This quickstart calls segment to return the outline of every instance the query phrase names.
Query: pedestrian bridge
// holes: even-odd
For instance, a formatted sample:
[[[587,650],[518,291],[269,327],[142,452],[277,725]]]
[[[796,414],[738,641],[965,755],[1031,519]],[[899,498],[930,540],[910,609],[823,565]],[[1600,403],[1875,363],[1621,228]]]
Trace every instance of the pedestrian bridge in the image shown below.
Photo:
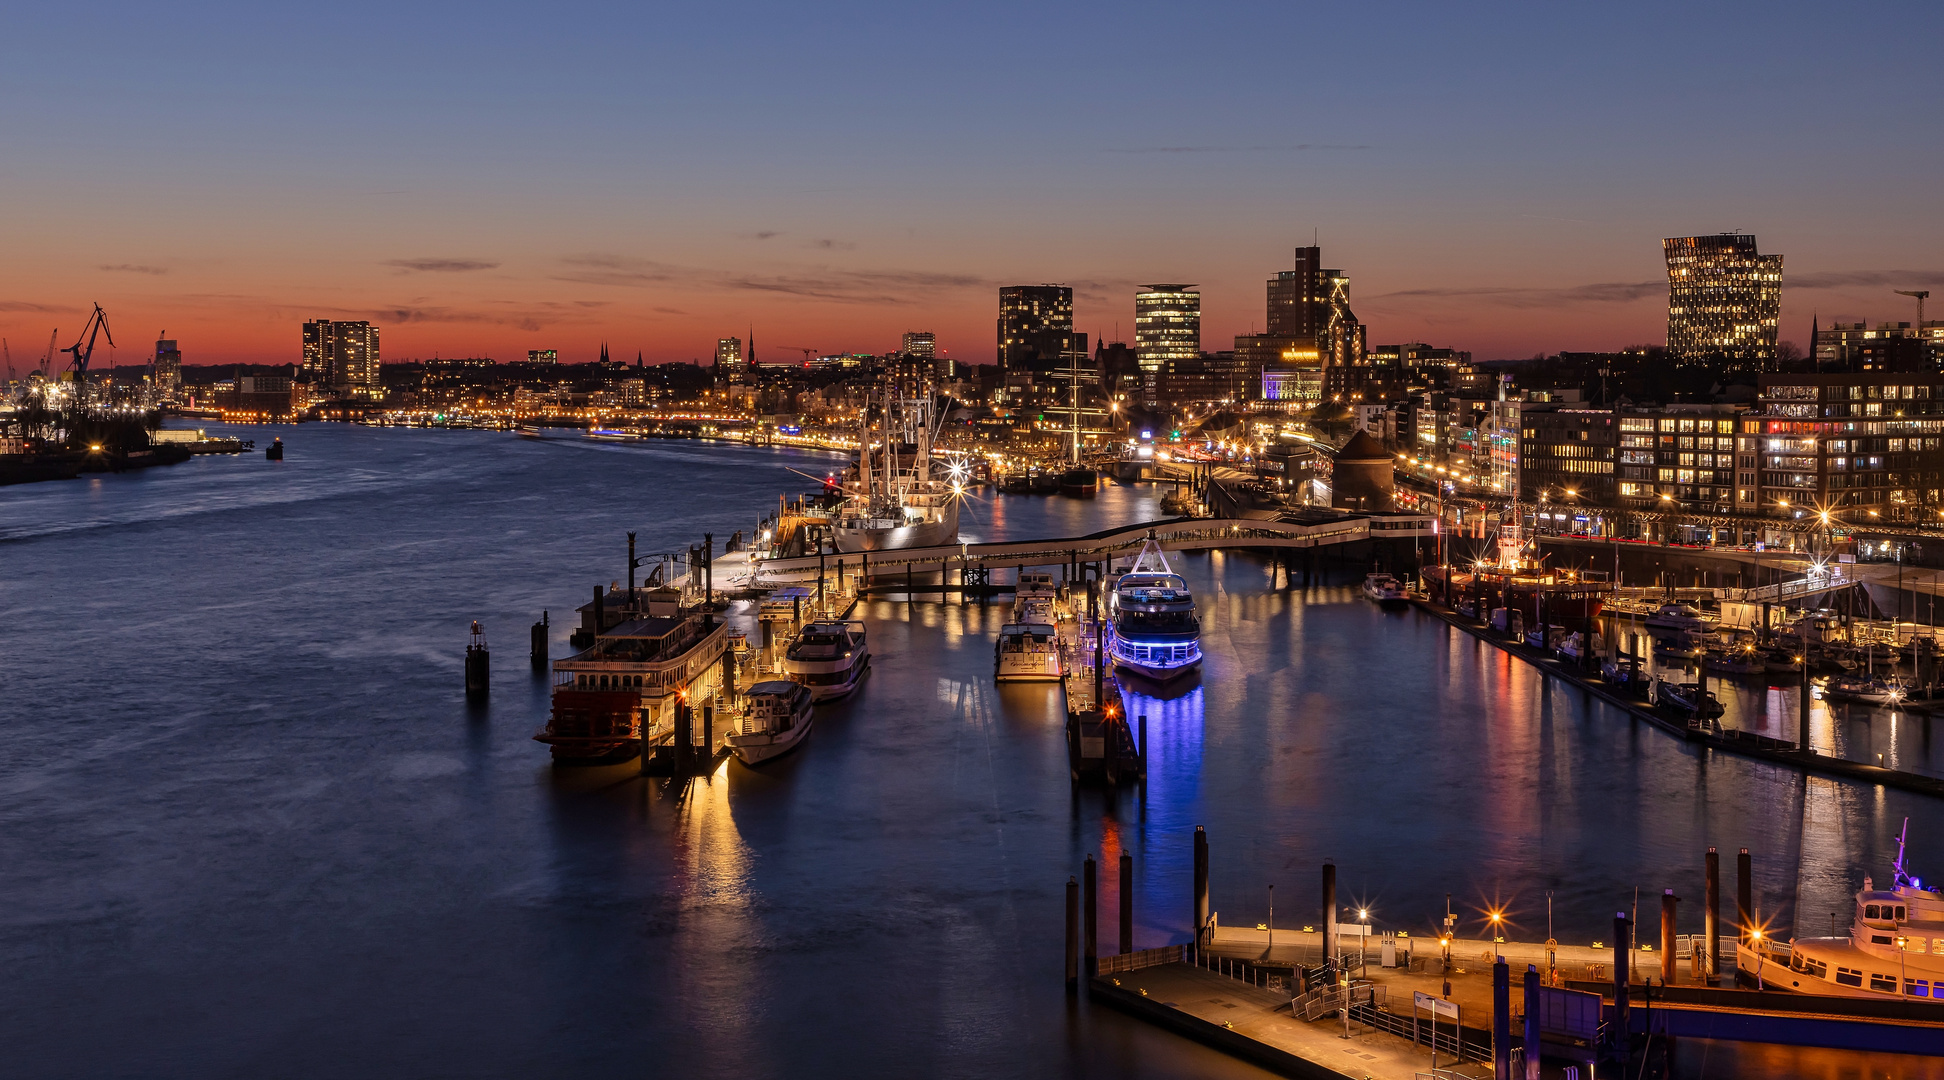
[[[1072,565],[1101,562],[1136,553],[1151,534],[1165,550],[1182,551],[1239,548],[1307,549],[1372,540],[1413,540],[1436,535],[1432,514],[1344,515],[1309,509],[1266,518],[1168,519],[1146,522],[1076,537],[956,544],[894,550],[752,560],[749,580],[760,587],[815,580],[840,566],[867,574],[922,573],[1033,566]]]

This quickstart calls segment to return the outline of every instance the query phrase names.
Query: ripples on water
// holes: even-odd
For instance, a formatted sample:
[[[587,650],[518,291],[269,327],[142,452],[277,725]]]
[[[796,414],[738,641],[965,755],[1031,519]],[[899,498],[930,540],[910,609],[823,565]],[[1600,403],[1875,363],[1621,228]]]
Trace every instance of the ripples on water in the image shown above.
[[[1753,848],[1764,913],[1822,931],[1866,870],[1882,876],[1907,813],[1919,868],[1944,874],[1935,802],[1700,753],[1544,680],[1522,663],[1417,613],[1383,613],[1358,598],[1351,567],[1309,592],[1270,592],[1266,564],[1243,553],[1179,557],[1206,613],[1205,676],[1171,699],[1133,698],[1154,739],[1146,793],[1071,792],[1057,700],[1047,688],[991,683],[991,643],[1005,606],[875,599],[866,606],[877,665],[857,699],[825,710],[804,750],[757,773],[732,764],[708,781],[672,786],[613,769],[556,774],[530,736],[546,715],[545,687],[525,670],[526,625],[551,608],[560,657],[574,609],[594,585],[623,577],[626,530],[651,554],[748,527],[821,456],[690,443],[631,447],[526,442],[501,434],[309,426],[241,433],[288,439],[290,459],[208,458],[165,470],[0,490],[0,606],[9,654],[0,675],[1,1030],[11,1072],[26,1075],[806,1075],[1256,1075],[1224,1058],[1111,1013],[1070,1009],[1059,986],[1062,885],[1088,852],[1103,860],[1103,936],[1111,941],[1118,853],[1135,854],[1137,946],[1185,936],[1191,829],[1210,829],[1215,907],[1229,923],[1265,918],[1267,885],[1279,885],[1279,918],[1313,920],[1320,861],[1334,858],[1346,893],[1388,927],[1428,931],[1449,894],[1471,918],[1486,900],[1510,901],[1519,935],[1542,936],[1549,890],[1561,941],[1607,937],[1612,912],[1665,887],[1698,898],[1702,849]],[[1155,490],[1108,488],[1097,501],[985,496],[964,517],[966,539],[1076,534],[1156,516]],[[471,712],[459,693],[466,624],[481,618],[498,653],[491,704]],[[1775,1061],[1721,1050],[1706,1074],[1765,1075]]]

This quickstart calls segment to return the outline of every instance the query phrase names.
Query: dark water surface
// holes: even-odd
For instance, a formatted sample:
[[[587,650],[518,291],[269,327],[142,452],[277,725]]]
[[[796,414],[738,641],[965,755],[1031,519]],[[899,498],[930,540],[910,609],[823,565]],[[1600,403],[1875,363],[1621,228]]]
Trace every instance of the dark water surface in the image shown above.
[[[560,634],[593,584],[623,577],[626,530],[650,553],[747,528],[819,455],[686,443],[631,447],[525,442],[503,434],[308,426],[243,433],[288,439],[289,461],[218,457],[145,473],[0,489],[0,971],[0,1074],[30,1076],[1093,1076],[1262,1075],[1108,1011],[1069,1006],[1060,984],[1063,885],[1086,854],[1135,854],[1137,946],[1185,938],[1192,827],[1210,829],[1214,904],[1226,923],[1262,920],[1271,883],[1289,924],[1314,920],[1320,861],[1335,859],[1346,890],[1385,926],[1428,932],[1451,892],[1475,932],[1482,904],[1510,902],[1520,937],[1543,938],[1548,891],[1560,941],[1606,939],[1614,911],[1668,887],[1698,898],[1704,847],[1753,848],[1763,913],[1819,934],[1867,870],[1883,877],[1908,814],[1918,870],[1944,874],[1939,803],[1698,752],[1546,681],[1520,662],[1417,613],[1382,613],[1356,596],[1350,567],[1309,593],[1273,592],[1260,559],[1223,553],[1179,558],[1206,612],[1202,685],[1170,701],[1144,701],[1155,743],[1146,794],[1072,793],[1053,690],[991,683],[991,642],[1005,607],[877,600],[867,606],[876,668],[856,699],[825,710],[804,750],[757,773],[733,763],[706,782],[642,781],[624,768],[556,773],[531,735],[546,716],[545,686],[525,669],[525,627],[548,607]],[[1097,501],[986,496],[965,519],[966,539],[1076,534],[1156,516],[1154,490],[1107,488]],[[1688,1076],[1841,1075],[1854,1059],[1695,1044],[1682,1058]],[[460,694],[465,627],[477,617],[497,649],[491,704],[471,711]],[[1927,1075],[1922,1063],[1888,1058],[1870,1074]],[[1111,942],[1115,887],[1107,883],[1102,936]]]

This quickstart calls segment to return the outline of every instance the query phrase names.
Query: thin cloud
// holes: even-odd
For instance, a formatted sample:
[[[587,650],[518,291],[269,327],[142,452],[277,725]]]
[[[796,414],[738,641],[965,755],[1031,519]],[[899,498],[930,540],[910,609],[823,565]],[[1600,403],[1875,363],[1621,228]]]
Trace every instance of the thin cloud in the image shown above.
[[[806,246],[822,250],[852,250],[856,249],[856,244],[849,242],[832,239],[819,239]]]
[[[555,275],[555,279],[584,284],[619,286],[636,286],[666,282],[677,278],[681,273],[677,268],[648,260],[609,254],[589,253],[567,256],[561,260],[570,268],[564,273]]]
[[[435,272],[440,273],[477,271],[494,269],[502,265],[497,261],[457,258],[389,259],[382,264],[409,272]]]
[[[759,241],[766,240],[782,235],[781,230],[764,230],[753,233],[753,238]]]
[[[169,273],[168,268],[137,264],[103,264],[98,267],[99,270],[107,272],[120,272],[159,276]]]
[[[1278,153],[1312,151],[1359,151],[1373,148],[1368,144],[1325,144],[1304,143],[1284,145],[1231,146],[1165,146],[1108,148],[1103,152],[1117,154],[1166,154],[1173,155]]]
[[[1815,273],[1792,277],[1785,272],[1783,284],[1785,288],[1791,287],[1807,289],[1831,289],[1862,286],[1907,287],[1944,284],[1944,271],[1888,270],[1858,270]]]
[[[40,313],[56,312],[56,308],[52,306],[20,301],[0,301],[0,312],[17,312]]]
[[[1628,303],[1665,295],[1667,287],[1665,280],[1628,283],[1599,283],[1560,288],[1509,287],[1431,288],[1397,291],[1371,297],[1372,302],[1400,299],[1413,300],[1476,300],[1499,306],[1519,308],[1533,308],[1576,303]]]

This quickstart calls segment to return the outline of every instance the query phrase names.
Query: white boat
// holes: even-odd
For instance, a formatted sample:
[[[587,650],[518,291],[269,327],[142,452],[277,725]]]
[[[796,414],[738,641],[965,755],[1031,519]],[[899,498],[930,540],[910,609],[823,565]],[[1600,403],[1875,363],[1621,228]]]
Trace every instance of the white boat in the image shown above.
[[[1795,938],[1789,948],[1788,965],[1757,963],[1753,974],[1762,988],[1832,996],[1884,999],[1895,998],[1925,1000],[1944,1005],[1944,896],[1935,888],[1926,888],[1905,870],[1906,818],[1890,889],[1878,890],[1868,875],[1856,895],[1852,925],[1847,937]]]
[[[813,695],[809,688],[798,682],[777,680],[756,683],[745,694],[743,715],[739,729],[724,740],[745,765],[755,765],[781,756],[793,750],[808,737],[814,721]]]
[[[870,656],[866,640],[864,624],[861,620],[820,619],[810,622],[788,646],[785,656],[785,669],[791,680],[807,687],[816,701],[834,700],[852,693],[868,669]]]
[[[1013,624],[1057,624],[1061,617],[1058,589],[1051,573],[1040,571],[1020,571],[1016,585]]]
[[[1049,623],[1009,623],[1002,627],[995,645],[995,681],[1056,681],[1064,675],[1056,626]]]
[[[1905,696],[1903,688],[1894,682],[1875,675],[1853,676],[1846,675],[1831,677],[1824,687],[1822,696],[1827,700],[1854,702],[1875,705],[1894,705]]]
[[[1371,573],[1366,576],[1362,586],[1362,591],[1367,598],[1386,608],[1397,608],[1405,606],[1408,602],[1408,597],[1404,587],[1394,576],[1387,573]]]
[[[1712,692],[1706,690],[1698,683],[1677,683],[1662,681],[1657,683],[1657,703],[1688,711],[1697,719],[1708,720],[1719,718],[1725,711],[1724,706]]]
[[[1700,611],[1692,606],[1684,603],[1672,602],[1662,604],[1654,613],[1646,617],[1644,623],[1649,629],[1687,631],[1698,631],[1704,629],[1708,624]]]
[[[1131,567],[1113,581],[1108,596],[1109,651],[1114,665],[1163,684],[1194,671],[1202,662],[1199,640],[1199,622],[1192,594],[1182,577],[1173,573],[1156,539],[1149,537]]]

